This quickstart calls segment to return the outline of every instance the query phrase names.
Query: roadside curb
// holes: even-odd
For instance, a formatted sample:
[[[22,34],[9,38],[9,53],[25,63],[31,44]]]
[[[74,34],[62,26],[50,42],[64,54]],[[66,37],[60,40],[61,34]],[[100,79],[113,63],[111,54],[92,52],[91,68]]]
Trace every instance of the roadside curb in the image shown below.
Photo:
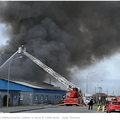
[[[40,109],[53,108],[57,108],[59,106],[55,105],[57,106],[46,106],[35,108],[22,110],[14,111],[8,112],[10,113],[14,113],[27,111],[36,110]]]

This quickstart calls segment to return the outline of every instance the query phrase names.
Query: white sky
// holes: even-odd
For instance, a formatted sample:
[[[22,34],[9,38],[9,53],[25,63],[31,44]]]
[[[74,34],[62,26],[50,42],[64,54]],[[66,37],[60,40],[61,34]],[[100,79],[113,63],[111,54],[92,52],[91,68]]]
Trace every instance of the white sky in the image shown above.
[[[113,56],[109,59],[104,60],[98,63],[97,64],[86,69],[81,71],[77,69],[77,68],[73,70],[75,74],[72,75],[72,79],[73,79],[71,82],[81,88],[83,92],[86,92],[86,80],[88,80],[88,89],[89,93],[95,93],[95,89],[96,89],[98,85],[98,87],[102,87],[102,92],[108,93],[107,92],[107,90],[109,95],[113,95],[113,91],[115,95],[120,95],[120,89],[119,91],[120,85],[120,54],[118,54]],[[5,25],[1,24],[0,25],[0,46],[3,45],[7,44],[6,43],[7,38],[4,33],[5,27]],[[62,86],[62,88],[66,88],[58,82],[56,85],[57,86]],[[95,72],[94,73],[90,74],[91,72]],[[100,81],[101,80],[103,81]]]
[[[97,64],[86,69],[85,70],[76,72],[75,79],[76,77],[76,84],[78,84],[77,81],[79,80],[81,84],[81,88],[85,93],[86,91],[86,81],[88,81],[88,89],[89,93],[95,93],[95,89],[96,89],[98,85],[98,87],[102,87],[102,92],[107,93],[108,90],[108,94],[113,95],[113,91],[115,95],[120,95],[120,90],[119,92],[120,84],[120,71],[119,73],[120,65],[119,63],[120,59],[120,54],[119,54],[112,56],[111,59],[107,59],[102,61]]]

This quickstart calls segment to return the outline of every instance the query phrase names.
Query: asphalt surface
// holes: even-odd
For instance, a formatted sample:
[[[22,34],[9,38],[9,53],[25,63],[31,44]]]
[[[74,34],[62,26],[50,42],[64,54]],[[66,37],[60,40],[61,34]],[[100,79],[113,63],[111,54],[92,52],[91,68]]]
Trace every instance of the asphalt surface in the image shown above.
[[[51,105],[41,104],[37,104],[37,105],[23,106],[15,106],[5,107],[1,107],[0,109],[0,113],[14,113],[27,111],[34,110],[43,109],[50,108],[54,108],[59,106],[57,105]]]
[[[22,113],[20,112],[24,113],[23,112],[27,113],[28,111],[28,113],[35,112],[39,112],[42,110],[42,111],[43,112],[47,112],[51,113],[52,111],[49,109],[53,109],[53,112],[57,112],[57,111],[62,113],[65,109],[67,113],[68,112],[72,112],[76,110],[76,109],[77,108],[79,113],[80,111],[79,112],[80,109],[78,108],[81,108],[81,112],[83,113],[86,112],[84,113],[88,112],[86,113],[93,112],[97,113],[95,112],[99,113],[97,112],[101,113],[101,111],[97,111],[97,106],[94,106],[94,107],[93,111],[89,110],[91,111],[88,111],[88,106],[84,106],[82,107],[78,106],[78,107],[73,106],[72,109],[74,109],[75,108],[75,110],[69,111],[71,110],[67,110],[70,109],[71,106],[62,106],[47,104],[35,104],[37,105],[22,106],[17,106],[3,107],[0,108],[0,113]],[[59,108],[55,110],[54,108]],[[44,109],[43,111],[42,109],[43,109]],[[62,109],[63,109],[64,109],[63,111]]]
[[[88,107],[87,106],[83,107],[77,106],[58,106],[57,108],[53,108],[41,109],[26,111],[20,112],[18,113],[105,113],[107,112],[102,112],[102,110],[98,111],[97,112],[97,108],[93,108],[92,110],[88,110]]]

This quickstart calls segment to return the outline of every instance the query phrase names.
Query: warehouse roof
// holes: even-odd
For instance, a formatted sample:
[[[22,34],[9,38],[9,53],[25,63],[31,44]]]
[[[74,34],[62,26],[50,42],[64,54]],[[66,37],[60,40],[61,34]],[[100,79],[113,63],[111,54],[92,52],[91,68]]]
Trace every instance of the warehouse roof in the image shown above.
[[[52,89],[63,90],[57,87],[54,87],[53,85],[45,83],[41,83],[40,85],[33,85],[25,82],[15,81],[11,81],[22,85],[23,85],[34,88],[43,89]]]
[[[39,84],[39,85],[34,84],[36,83],[29,83],[24,81],[26,80],[22,81],[24,80],[19,81],[21,80],[18,81],[10,80],[9,81],[15,83],[29,87],[33,88],[42,89],[46,89],[59,90],[63,90],[59,87],[55,87],[54,85],[50,84],[44,82]],[[8,81],[7,79],[0,78],[6,81]]]

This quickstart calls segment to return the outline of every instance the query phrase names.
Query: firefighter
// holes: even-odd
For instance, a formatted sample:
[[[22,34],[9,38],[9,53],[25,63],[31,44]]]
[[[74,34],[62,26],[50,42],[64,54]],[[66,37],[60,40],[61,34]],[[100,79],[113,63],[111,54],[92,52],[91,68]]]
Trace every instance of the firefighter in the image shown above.
[[[64,103],[65,96],[63,95],[61,99],[61,102]]]
[[[99,108],[99,105],[101,110],[101,103],[100,99],[97,103]]]
[[[22,45],[22,49],[24,49],[24,45]]]

